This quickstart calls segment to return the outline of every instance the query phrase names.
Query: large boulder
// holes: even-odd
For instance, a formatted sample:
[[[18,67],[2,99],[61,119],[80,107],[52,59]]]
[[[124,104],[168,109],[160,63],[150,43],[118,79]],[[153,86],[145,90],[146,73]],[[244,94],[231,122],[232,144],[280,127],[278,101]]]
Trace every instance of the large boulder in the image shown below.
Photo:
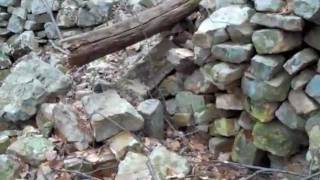
[[[116,134],[122,130],[119,126],[126,129],[131,131],[135,131],[139,130],[143,127],[144,123],[144,119],[129,102],[119,96],[117,92],[113,90],[110,90],[103,93],[97,94],[93,94],[83,97],[82,100],[83,105],[86,112],[89,115],[93,130],[96,141],[100,142]]]
[[[66,93],[70,89],[71,85],[71,79],[65,75],[57,69],[41,60],[37,55],[33,54],[29,54],[20,59],[21,61],[12,69],[12,73],[4,80],[3,84],[0,89],[0,96],[2,97],[0,101],[0,112],[1,118],[12,121],[27,120],[31,117],[36,114],[38,106],[46,100],[49,96],[53,96]]]

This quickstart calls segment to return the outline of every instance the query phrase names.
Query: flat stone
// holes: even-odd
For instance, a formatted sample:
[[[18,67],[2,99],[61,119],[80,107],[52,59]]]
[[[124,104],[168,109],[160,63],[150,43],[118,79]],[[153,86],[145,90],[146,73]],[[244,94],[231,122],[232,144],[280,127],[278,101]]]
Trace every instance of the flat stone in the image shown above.
[[[175,99],[177,106],[177,112],[186,113],[190,113],[199,112],[205,109],[205,101],[203,96],[201,95],[196,95],[190,92],[186,91],[181,91],[176,95]]]
[[[222,61],[224,61],[232,63],[236,63],[238,64],[250,60],[254,53],[254,49],[252,45],[253,44],[247,44],[243,45],[231,43],[221,43],[223,44],[218,44],[213,46],[212,49],[212,53],[213,57]]]
[[[217,119],[210,125],[209,130],[209,134],[212,136],[217,136],[217,135],[226,137],[230,137],[234,136],[239,133],[240,127],[238,123],[237,124],[237,119],[231,118],[219,118],[221,119]]]
[[[44,103],[43,105],[42,103],[37,113],[36,118],[36,122],[37,126],[40,131],[44,136],[45,137],[49,137],[49,136],[52,131],[54,126],[53,111],[54,108],[57,104]]]
[[[295,110],[297,114],[305,114],[305,115],[310,113],[318,109],[319,108],[317,104],[309,97],[302,91],[300,90],[291,90],[289,94],[288,99],[290,103]]]
[[[320,102],[320,88],[319,90],[320,82],[320,75],[315,75],[307,85],[305,92],[311,97],[317,101],[319,104]]]
[[[307,48],[297,53],[284,64],[284,69],[291,75],[296,73],[300,71],[306,67],[307,66],[313,63],[318,61],[319,57],[318,53],[314,50],[310,48]]]
[[[204,77],[200,70],[195,70],[192,75],[188,76],[184,82],[184,89],[188,91],[190,91],[196,94],[206,94],[213,93],[217,91],[217,88],[209,81]]]
[[[286,101],[284,102],[283,102],[279,108],[275,113],[277,118],[285,125],[290,128],[294,130],[304,130],[306,121],[303,117],[299,116],[295,111],[295,110],[291,105],[291,104]]]
[[[316,73],[316,72],[310,69],[306,69],[306,70],[301,71],[298,75],[293,78],[291,82],[291,88],[294,90],[303,90]]]
[[[202,22],[197,30],[194,34],[192,40],[193,44],[202,48],[211,48],[212,45],[215,44],[221,43],[226,41],[230,38],[229,37],[225,29],[222,27],[216,24],[211,22],[209,18]]]
[[[267,123],[256,123],[253,130],[253,142],[256,147],[262,150],[270,152],[271,154],[283,157],[289,156],[297,152],[299,147],[298,139],[295,137],[297,136],[295,131],[291,130],[287,127],[279,122],[273,121],[275,122]]]
[[[209,140],[209,151],[212,153],[216,156],[217,156],[221,153],[230,152],[232,151],[232,147],[234,142],[234,140],[233,138],[221,137],[214,137]]]
[[[271,28],[277,28],[282,29],[288,31],[302,31],[304,26],[304,22],[302,18],[297,16],[291,15],[284,15],[269,13],[255,13],[252,17],[250,21],[252,23],[259,25],[265,26]]]
[[[93,170],[93,165],[87,161],[81,158],[75,157],[66,157],[63,161],[64,168],[68,170],[75,170],[81,172],[85,172],[83,173],[89,172]]]
[[[9,22],[7,28],[10,32],[17,33],[21,33],[23,31],[24,27],[25,20],[24,20],[21,18],[15,15],[12,15],[9,20]]]
[[[103,93],[89,95],[82,98],[82,102],[85,110],[87,114],[91,117],[90,119],[94,133],[96,141],[100,142],[116,134],[122,130],[118,126],[114,124],[114,122],[119,124],[123,127],[131,131],[137,131],[141,129],[144,125],[144,121],[143,117],[139,114],[131,104],[124,99],[119,96],[116,91],[110,90]]]
[[[123,158],[129,149],[134,149],[138,150],[141,145],[140,144],[133,135],[133,134],[126,132],[120,132],[120,133],[116,135],[109,140],[110,142],[110,146],[109,144],[110,149],[117,159],[120,160]]]
[[[18,162],[17,158],[16,157],[4,154],[0,154],[0,179],[7,180],[11,179],[15,179],[19,177],[19,174],[21,170],[21,166]]]
[[[244,108],[243,102],[244,100],[244,96],[240,93],[242,92],[235,92],[237,93],[227,94],[217,94],[216,97],[216,103],[215,103],[217,108],[219,109],[230,110],[243,110]]]
[[[275,116],[275,112],[279,106],[279,104],[277,103],[266,103],[249,100],[245,106],[247,112],[258,121],[264,123],[269,122],[273,120]]]
[[[262,159],[263,155],[262,151],[257,148],[253,143],[253,139],[252,132],[247,130],[241,130],[237,135],[234,141],[234,142],[231,155],[232,161],[237,162],[242,164],[251,165],[259,164]]]
[[[252,99],[257,101],[274,102],[278,102],[283,101],[287,97],[290,87],[291,77],[285,72],[283,72],[279,74],[274,78],[268,81],[264,81],[258,80],[253,78],[248,75],[243,76],[242,80],[242,84],[241,86],[244,94],[248,96]]]
[[[32,20],[36,22],[37,23],[43,23],[43,24],[47,22],[51,22],[50,14],[49,16],[46,12],[45,14],[37,14],[39,15],[33,14],[28,14],[27,17],[28,20]]]
[[[253,33],[252,37],[252,41],[256,50],[258,54],[275,54],[289,51],[294,49],[298,47],[302,44],[302,37],[300,33],[286,32],[276,29],[261,29],[263,30],[258,30]]]
[[[80,118],[71,105],[58,104],[56,105],[55,105],[52,111],[52,118],[53,116],[55,130],[64,138],[65,138],[67,142],[74,143],[76,148],[79,150],[83,150],[89,148],[89,143],[93,142],[92,137],[85,128],[81,126]]]
[[[253,58],[252,57],[250,69],[255,78],[263,80],[269,80],[275,77],[277,73],[279,73],[282,69],[282,65],[284,64],[285,60],[285,59],[283,56],[279,55],[256,55]]]
[[[164,108],[160,101],[157,99],[149,99],[140,103],[137,108],[138,112],[143,116],[144,120],[144,132],[148,137],[152,137],[160,139],[163,139],[164,135],[164,125],[165,127],[164,120]]]
[[[36,166],[37,166],[42,162],[46,160],[46,153],[48,153],[54,150],[54,144],[50,141],[46,139],[41,137],[36,137],[31,136],[27,137],[22,137],[18,139],[13,143],[9,146],[7,151],[9,154],[13,154],[16,155],[31,165]]]
[[[317,24],[320,24],[319,18],[320,16],[320,2],[311,0],[293,0],[294,5],[292,6],[294,7],[293,10],[295,14],[302,17],[303,18],[313,22]]]
[[[319,44],[320,37],[320,26],[313,26],[310,31],[309,30],[305,36],[304,40],[307,44],[313,48],[318,49],[316,50],[320,50],[320,42]]]
[[[254,0],[254,4],[255,8],[257,11],[270,12],[280,12],[285,6],[286,5],[284,1],[282,0]]]

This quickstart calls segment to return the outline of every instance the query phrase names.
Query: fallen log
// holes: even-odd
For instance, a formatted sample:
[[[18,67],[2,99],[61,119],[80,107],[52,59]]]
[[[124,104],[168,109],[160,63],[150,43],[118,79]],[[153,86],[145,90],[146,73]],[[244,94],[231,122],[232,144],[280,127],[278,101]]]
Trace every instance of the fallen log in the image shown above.
[[[197,9],[200,0],[168,0],[161,4],[152,8],[148,9],[125,21],[113,25],[109,27],[102,28],[81,34],[60,40],[60,42],[64,48],[66,48],[71,52],[69,56],[68,62],[70,66],[80,66],[88,63],[96,59],[125,48],[126,47],[152,36],[160,32],[168,29],[185,18]]]

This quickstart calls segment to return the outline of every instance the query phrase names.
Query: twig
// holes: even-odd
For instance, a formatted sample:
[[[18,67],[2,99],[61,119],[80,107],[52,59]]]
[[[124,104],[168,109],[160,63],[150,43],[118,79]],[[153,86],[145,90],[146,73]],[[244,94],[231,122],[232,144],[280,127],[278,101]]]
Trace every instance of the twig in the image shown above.
[[[316,177],[320,176],[320,171],[318,172],[313,174],[302,179],[303,180],[309,180],[315,177]]]
[[[70,53],[70,51],[66,49],[64,49],[60,47],[51,40],[50,39],[48,40],[52,47],[58,51],[66,55],[69,55]]]

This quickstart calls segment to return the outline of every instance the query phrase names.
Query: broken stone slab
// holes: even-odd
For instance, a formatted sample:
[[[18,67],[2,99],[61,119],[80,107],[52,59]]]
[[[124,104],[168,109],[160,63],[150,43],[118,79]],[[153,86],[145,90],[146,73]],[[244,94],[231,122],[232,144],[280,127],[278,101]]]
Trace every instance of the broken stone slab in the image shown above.
[[[215,102],[217,109],[232,110],[243,110],[244,108],[243,101],[244,103],[244,96],[239,92],[241,91],[230,94],[217,94],[216,97],[216,102]]]
[[[271,28],[277,28],[288,31],[302,31],[304,26],[304,22],[302,18],[297,16],[291,15],[284,15],[269,13],[255,13],[251,18],[250,22],[256,24],[264,26]]]
[[[209,81],[204,77],[200,70],[195,70],[192,75],[188,76],[184,82],[184,89],[188,91],[190,91],[196,94],[206,94],[213,93],[217,91],[217,87],[216,87]]]
[[[93,94],[83,97],[81,101],[87,114],[89,115],[92,126],[94,132],[94,136],[96,141],[100,142],[116,134],[122,130],[119,125],[124,128],[130,131],[138,131],[143,127],[144,123],[144,119],[129,102],[119,96],[117,92],[113,90],[110,90],[103,93],[97,94]]]
[[[131,133],[123,131],[113,137],[109,140],[110,142],[110,146],[109,144],[110,149],[117,159],[120,160],[124,157],[127,152],[127,151],[132,150],[138,151],[141,150],[141,145]]]
[[[269,80],[275,77],[275,75],[281,71],[282,69],[282,67],[283,63],[284,65],[285,59],[283,56],[279,55],[256,55],[253,58],[252,57],[250,69],[255,78],[263,80]]]
[[[283,102],[279,108],[275,113],[276,117],[285,125],[291,129],[296,130],[304,130],[306,121],[303,117],[299,116],[295,111],[295,110],[291,105],[291,104],[286,101],[284,102]]]
[[[251,116],[248,112],[244,111],[242,111],[238,120],[238,125],[239,123],[240,127],[246,130],[252,130],[254,125],[256,121],[256,119]]]
[[[254,165],[259,164],[262,159],[263,155],[263,152],[256,147],[253,143],[253,139],[252,132],[247,130],[241,130],[237,135],[235,138],[234,143],[232,148],[231,159],[235,162],[248,165]]]
[[[65,94],[69,90],[71,86],[71,82],[70,78],[55,68],[41,60],[37,55],[32,53],[21,58],[19,63],[13,68],[11,74],[7,76],[2,85],[0,89],[1,100],[0,103],[0,112],[2,118],[14,122],[27,120],[31,117],[36,114],[37,108],[40,104],[44,103],[49,96],[53,97],[61,94]]]
[[[52,118],[53,116],[55,130],[66,139],[67,142],[74,143],[76,148],[79,150],[83,150],[89,147],[89,143],[93,142],[92,137],[84,127],[81,127],[80,120],[78,115],[75,111],[71,105],[60,104],[56,104],[58,105],[55,105],[52,111]]]
[[[299,143],[297,138],[298,134],[281,123],[276,121],[268,123],[256,123],[253,130],[253,142],[256,147],[262,150],[269,152],[274,155],[285,157],[289,156],[297,152],[299,147]]]
[[[251,98],[252,100],[268,102],[279,102],[283,101],[287,97],[290,87],[291,77],[286,72],[282,72],[272,79],[268,81],[264,81],[252,78],[251,76],[247,74],[243,76],[242,80],[242,84],[241,86],[244,94]]]
[[[15,15],[12,15],[9,20],[8,24],[7,29],[8,30],[11,32],[15,33],[19,33],[23,32],[25,20]]]
[[[320,42],[319,44],[320,37],[319,32],[320,34],[320,26],[313,26],[305,36],[304,41],[310,46],[318,50],[320,50]]]
[[[46,153],[48,153],[54,150],[54,144],[50,141],[46,139],[41,137],[36,137],[31,136],[27,137],[21,137],[19,138],[8,147],[7,153],[16,155],[26,162],[30,164],[30,165],[37,166],[42,162],[46,160]]]
[[[209,127],[209,134],[212,136],[217,136],[217,135],[226,137],[230,137],[234,136],[239,133],[240,127],[238,123],[237,124],[237,119],[233,118],[219,118],[221,119],[216,119]]]
[[[313,22],[317,24],[320,24],[319,18],[320,16],[320,2],[311,0],[293,0],[293,10],[296,15],[300,16],[305,19]]]
[[[296,73],[300,71],[306,67],[307,66],[313,63],[318,61],[319,57],[318,53],[314,50],[310,48],[306,48],[297,53],[291,58],[283,65],[284,69],[291,75]]]
[[[234,138],[222,137],[212,137],[209,141],[209,151],[215,155],[216,156],[217,156],[221,153],[231,152],[232,151],[232,147],[234,143]]]
[[[219,87],[221,84],[226,85],[228,85],[240,79],[241,79],[242,76],[247,66],[242,64],[238,65],[232,64],[230,63],[220,62],[216,64],[208,64],[201,68],[201,71],[206,79],[210,81]]]
[[[201,95],[196,95],[190,92],[186,91],[181,91],[176,95],[175,99],[177,106],[177,112],[186,113],[190,113],[199,112],[205,109],[205,100],[203,96]]]
[[[288,32],[283,31],[278,29],[261,29],[263,30],[258,30],[253,33],[252,37],[252,41],[255,48],[258,54],[275,54],[289,51],[294,49],[298,47],[302,44],[302,37],[300,33]]]
[[[275,112],[279,106],[279,104],[274,102],[269,103],[256,101],[248,99],[245,105],[245,108],[248,113],[258,121],[264,123],[269,122],[273,120],[275,116]]]
[[[148,137],[152,137],[160,139],[164,138],[164,112],[164,108],[161,102],[157,99],[149,99],[140,103],[137,108],[138,112],[143,116],[144,120],[144,132]]]
[[[279,12],[285,7],[286,3],[282,0],[254,0],[254,4],[255,8],[257,11],[270,12]]]
[[[311,97],[319,103],[320,103],[320,75],[315,75],[307,85],[306,88],[305,92]]]
[[[319,107],[316,102],[315,102],[301,90],[291,90],[289,94],[288,99],[293,108],[294,108],[296,113],[298,114],[302,114],[306,115],[318,109]]]
[[[52,131],[54,126],[53,111],[54,107],[58,104],[50,103],[44,103],[43,105],[42,103],[37,113],[36,118],[36,122],[37,126],[41,133],[44,137],[49,137],[49,136]]]
[[[18,161],[16,157],[10,155],[4,154],[0,154],[0,179],[7,180],[11,179],[15,179],[19,177],[19,174],[21,170],[21,166]]]
[[[306,70],[301,71],[298,75],[293,78],[291,82],[291,88],[294,90],[303,90],[316,73],[316,72],[310,69],[306,69]]]
[[[21,7],[17,7],[13,9],[12,15],[18,16],[19,17],[25,20],[26,20],[27,16],[27,12],[26,9],[25,9]]]
[[[223,44],[218,44],[213,46],[212,49],[212,53],[213,57],[222,61],[239,64],[250,60],[254,53],[254,49],[252,45],[253,44],[244,44],[244,45],[232,43],[221,43]]]

